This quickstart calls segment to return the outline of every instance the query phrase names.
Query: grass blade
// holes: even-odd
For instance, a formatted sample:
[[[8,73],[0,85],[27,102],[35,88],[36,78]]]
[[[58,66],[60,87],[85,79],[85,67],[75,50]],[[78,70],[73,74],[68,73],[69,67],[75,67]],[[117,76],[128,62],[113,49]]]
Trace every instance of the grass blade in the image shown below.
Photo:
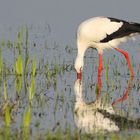
[[[6,101],[8,97],[7,96],[7,90],[6,85],[6,81],[4,81],[4,100]]]
[[[19,53],[16,63],[16,74],[19,75],[23,75],[23,64],[21,55]]]

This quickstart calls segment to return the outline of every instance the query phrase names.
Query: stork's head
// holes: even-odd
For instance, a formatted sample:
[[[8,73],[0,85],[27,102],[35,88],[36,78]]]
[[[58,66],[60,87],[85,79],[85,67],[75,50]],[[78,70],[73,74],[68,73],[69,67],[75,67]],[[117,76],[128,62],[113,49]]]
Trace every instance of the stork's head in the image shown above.
[[[81,79],[80,80],[82,79],[82,75],[83,65],[83,57],[82,57],[79,55],[78,54],[75,62],[75,67],[77,74],[77,79]]]

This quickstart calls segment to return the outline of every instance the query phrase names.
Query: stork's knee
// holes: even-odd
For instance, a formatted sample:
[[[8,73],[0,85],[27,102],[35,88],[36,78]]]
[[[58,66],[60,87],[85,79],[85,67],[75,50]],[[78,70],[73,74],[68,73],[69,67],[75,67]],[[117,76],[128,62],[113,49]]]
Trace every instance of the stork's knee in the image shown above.
[[[125,57],[126,58],[130,57],[129,56],[127,52],[123,52],[123,53]]]

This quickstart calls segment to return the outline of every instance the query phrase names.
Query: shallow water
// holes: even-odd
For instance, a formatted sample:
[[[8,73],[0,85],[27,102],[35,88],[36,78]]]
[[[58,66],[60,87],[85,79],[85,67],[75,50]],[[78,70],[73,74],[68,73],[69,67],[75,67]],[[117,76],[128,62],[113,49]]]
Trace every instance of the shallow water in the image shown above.
[[[132,133],[129,135],[135,135],[140,128],[139,124],[140,112],[140,69],[139,55],[140,47],[138,44],[131,49],[132,42],[127,43],[124,48],[126,47],[130,54],[135,75],[134,79],[130,79],[129,71],[126,63],[123,57],[113,50],[104,53],[104,67],[101,78],[102,82],[101,93],[98,92],[97,73],[98,60],[97,51],[90,49],[86,52],[84,69],[82,81],[76,80],[76,73],[73,65],[77,51],[75,47],[70,44],[66,45],[65,44],[61,45],[54,41],[49,30],[50,30],[48,25],[42,27],[28,27],[28,44],[26,47],[26,34],[23,30],[23,41],[20,47],[23,63],[23,67],[25,66],[26,50],[27,48],[29,60],[27,70],[22,76],[18,76],[15,72],[15,65],[18,54],[18,49],[15,44],[20,27],[17,31],[7,30],[5,34],[12,34],[7,38],[1,38],[1,45],[3,64],[3,68],[0,79],[0,89],[1,97],[0,101],[1,127],[1,131],[3,131],[3,126],[10,128],[10,133],[18,132],[19,137],[22,130],[23,132],[25,127],[28,131],[31,138],[38,133],[42,137],[48,132],[56,133],[59,129],[63,134],[68,130],[73,133],[76,132],[80,134],[87,134],[92,136],[99,133],[105,134],[107,133],[111,134],[115,132],[115,134],[121,137],[122,133]],[[33,91],[33,96],[32,100],[29,99],[29,95],[33,77],[35,85]],[[36,62],[36,74],[32,77],[32,66],[34,59]],[[4,93],[7,92],[7,97],[5,100]],[[5,89],[4,83],[6,83],[6,92]],[[18,91],[17,86],[21,86]],[[118,99],[122,99],[116,103]],[[8,44],[8,39],[10,43]]]

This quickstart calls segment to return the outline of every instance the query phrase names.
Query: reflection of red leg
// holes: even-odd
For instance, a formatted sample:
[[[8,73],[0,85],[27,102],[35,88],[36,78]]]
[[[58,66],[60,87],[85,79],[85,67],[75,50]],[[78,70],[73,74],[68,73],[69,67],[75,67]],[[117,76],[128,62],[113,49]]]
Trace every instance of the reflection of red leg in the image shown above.
[[[102,84],[101,77],[101,73],[103,68],[102,67],[102,54],[99,54],[99,60],[98,73],[98,97],[100,95]]]
[[[102,67],[102,54],[99,54],[99,60],[98,73],[98,77],[102,76],[101,75],[101,72],[103,68]]]
[[[124,93],[123,97],[122,97],[119,99],[113,102],[112,104],[114,107],[114,105],[119,103],[122,102],[128,98],[128,94],[129,90],[127,89],[128,90],[124,91]]]
[[[122,102],[128,98],[128,94],[132,83],[133,77],[131,77],[128,83],[128,87],[127,88],[124,92],[123,97],[122,97],[119,99],[113,102],[112,104],[114,107],[114,105],[119,103]]]
[[[101,93],[102,83],[101,78],[102,77],[98,76],[98,83],[97,87],[98,85],[97,94],[97,99],[98,99]]]
[[[119,48],[116,48],[117,51],[123,54],[126,59],[128,66],[129,69],[132,77],[134,77],[134,73],[131,65],[128,53],[124,51]]]

